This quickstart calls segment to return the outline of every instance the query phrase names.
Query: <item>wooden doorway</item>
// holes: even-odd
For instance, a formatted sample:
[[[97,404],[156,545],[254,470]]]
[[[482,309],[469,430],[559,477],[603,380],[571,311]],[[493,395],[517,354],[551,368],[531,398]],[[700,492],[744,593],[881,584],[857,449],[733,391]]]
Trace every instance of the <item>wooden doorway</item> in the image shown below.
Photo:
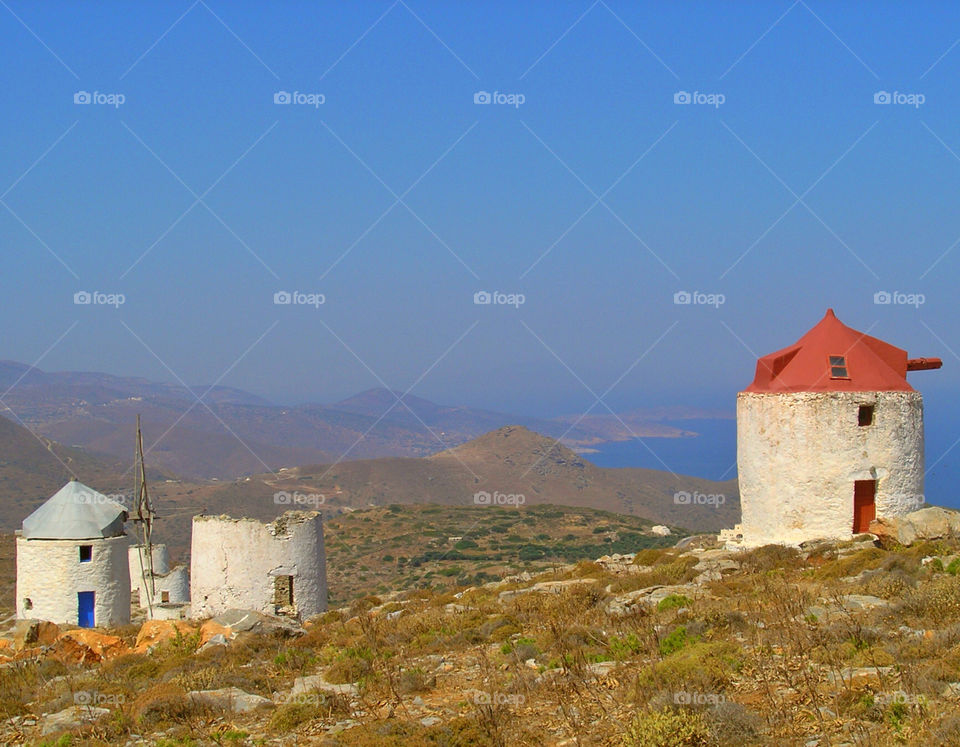
[[[856,534],[868,532],[870,523],[876,518],[875,500],[877,480],[856,480],[854,486],[854,502],[853,533]]]

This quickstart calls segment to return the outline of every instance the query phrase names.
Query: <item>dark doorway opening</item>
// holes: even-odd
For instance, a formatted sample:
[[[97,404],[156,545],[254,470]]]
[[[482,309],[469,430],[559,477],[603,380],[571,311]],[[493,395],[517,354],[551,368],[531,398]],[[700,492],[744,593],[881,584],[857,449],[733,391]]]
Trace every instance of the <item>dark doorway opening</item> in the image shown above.
[[[293,600],[293,576],[286,575],[275,577],[274,594],[274,603],[278,609],[283,608],[292,608],[294,603]]]

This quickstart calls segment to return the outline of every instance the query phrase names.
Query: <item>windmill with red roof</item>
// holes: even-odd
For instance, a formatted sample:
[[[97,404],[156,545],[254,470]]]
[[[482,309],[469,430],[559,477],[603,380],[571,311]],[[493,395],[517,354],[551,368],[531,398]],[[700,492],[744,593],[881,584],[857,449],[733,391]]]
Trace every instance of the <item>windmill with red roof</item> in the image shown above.
[[[867,530],[873,518],[898,516],[920,508],[924,501],[924,448],[922,395],[907,381],[907,372],[940,368],[943,362],[936,358],[909,358],[905,350],[845,326],[829,308],[822,320],[794,344],[758,359],[754,382],[737,396],[738,466],[742,521],[735,530],[725,530],[721,538],[746,547],[773,543],[794,544],[817,538],[848,539]]]

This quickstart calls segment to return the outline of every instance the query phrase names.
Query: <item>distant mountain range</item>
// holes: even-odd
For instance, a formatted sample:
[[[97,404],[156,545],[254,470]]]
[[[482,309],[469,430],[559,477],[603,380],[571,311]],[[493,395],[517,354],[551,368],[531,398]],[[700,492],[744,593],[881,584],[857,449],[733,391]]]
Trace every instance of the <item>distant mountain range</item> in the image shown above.
[[[732,417],[733,413],[689,408],[669,408],[633,411],[616,415],[563,416],[546,420],[461,406],[439,405],[422,398],[384,389],[372,389],[334,404],[276,405],[256,395],[228,387],[183,387],[99,373],[45,372],[17,362],[0,362],[0,391],[9,390],[2,401],[35,433],[110,461],[131,462],[135,415],[142,414],[148,461],[154,468],[193,480],[228,479],[298,465],[383,457],[419,457],[451,448],[503,426],[519,424],[584,452],[602,443],[639,437],[674,438],[696,435],[694,431],[676,427],[666,421]]]

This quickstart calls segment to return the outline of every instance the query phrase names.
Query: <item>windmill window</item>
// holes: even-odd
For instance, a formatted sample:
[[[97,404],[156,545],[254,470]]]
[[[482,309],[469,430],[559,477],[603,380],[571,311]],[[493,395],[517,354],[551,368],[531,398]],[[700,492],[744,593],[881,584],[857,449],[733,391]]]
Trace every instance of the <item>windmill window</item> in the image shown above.
[[[873,424],[874,416],[874,405],[860,405],[858,411],[858,425],[862,427],[865,426],[869,426]]]
[[[162,591],[161,594],[161,603],[165,603],[163,604],[169,603],[170,599],[169,597],[170,597],[169,591]]]
[[[32,599],[28,598],[24,598],[24,605],[23,605],[25,610],[32,610],[33,606],[33,604]]]
[[[847,364],[845,356],[839,355],[831,355],[829,358],[829,364],[832,379],[849,379]]]
[[[87,562],[91,562],[92,558],[92,545],[79,545],[79,562],[83,563]]]

